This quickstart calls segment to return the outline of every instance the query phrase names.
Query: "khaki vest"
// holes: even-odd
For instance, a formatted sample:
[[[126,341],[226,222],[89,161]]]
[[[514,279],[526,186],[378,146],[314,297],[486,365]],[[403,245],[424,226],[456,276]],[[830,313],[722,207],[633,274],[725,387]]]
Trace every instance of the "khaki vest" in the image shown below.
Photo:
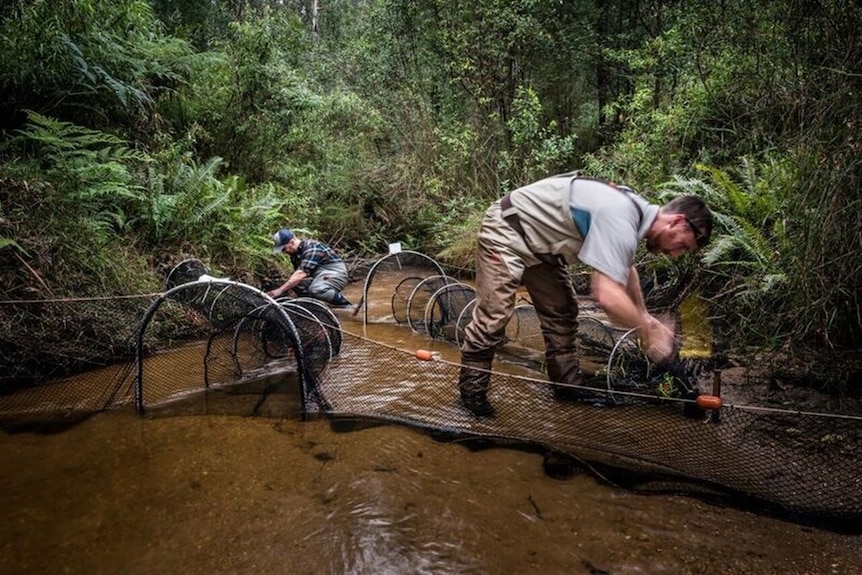
[[[577,171],[544,179],[513,191],[510,195],[512,205],[515,209],[523,229],[525,242],[530,251],[535,254],[549,254],[562,257],[567,265],[577,264],[577,256],[584,239],[575,225],[570,210],[570,195],[572,183],[578,176]]]

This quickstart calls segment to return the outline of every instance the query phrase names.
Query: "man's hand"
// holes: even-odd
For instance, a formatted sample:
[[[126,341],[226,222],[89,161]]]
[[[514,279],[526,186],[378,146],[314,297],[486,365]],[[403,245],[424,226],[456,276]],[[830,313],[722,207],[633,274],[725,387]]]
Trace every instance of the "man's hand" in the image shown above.
[[[632,270],[630,274],[631,282],[626,285],[620,284],[601,272],[593,271],[591,284],[593,296],[615,324],[626,328],[636,327],[638,335],[649,359],[659,364],[672,360],[675,349],[675,333],[673,321],[669,319],[659,320],[646,311],[638,283],[636,271]]]
[[[278,299],[277,298],[282,296],[286,290],[284,290],[280,287],[266,292],[267,295],[274,299]]]
[[[644,329],[640,335],[645,352],[648,358],[653,362],[657,364],[663,364],[672,360],[675,349],[675,332],[672,320],[668,319],[660,320],[650,315],[648,322]]]

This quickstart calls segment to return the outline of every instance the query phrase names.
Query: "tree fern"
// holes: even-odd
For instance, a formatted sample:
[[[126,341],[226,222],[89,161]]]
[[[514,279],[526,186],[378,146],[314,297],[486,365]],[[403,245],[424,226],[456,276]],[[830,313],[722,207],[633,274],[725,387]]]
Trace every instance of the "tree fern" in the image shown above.
[[[734,175],[715,167],[699,166],[699,170],[709,175],[709,181],[679,178],[662,187],[662,196],[667,199],[684,194],[695,194],[705,198],[714,216],[714,229],[711,243],[702,251],[701,260],[707,269],[705,291],[714,295],[715,301],[734,328],[743,332],[750,330],[759,337],[763,336],[763,329],[774,329],[773,335],[785,329],[781,321],[767,320],[766,312],[776,313],[787,300],[787,290],[792,288],[792,262],[783,254],[788,241],[783,202],[782,177],[786,175],[781,170],[779,164],[745,160]]]
[[[141,195],[141,187],[137,184],[130,168],[131,164],[144,163],[150,160],[146,153],[129,148],[122,139],[110,134],[50,118],[31,111],[28,115],[29,124],[18,132],[18,142],[27,147],[35,148],[34,152],[42,158],[47,168],[46,173],[56,186],[66,192],[65,196],[73,201],[86,203],[92,200],[100,200],[104,198],[123,198],[138,199]]]
[[[188,157],[182,155],[173,157],[170,164],[163,166],[163,171],[149,170],[149,192],[147,196],[147,204],[143,211],[145,230],[153,242],[160,243],[181,238],[194,241],[205,241],[211,233],[208,226],[231,200],[231,187],[220,180],[217,173],[222,165],[221,158],[212,158],[200,165]]]

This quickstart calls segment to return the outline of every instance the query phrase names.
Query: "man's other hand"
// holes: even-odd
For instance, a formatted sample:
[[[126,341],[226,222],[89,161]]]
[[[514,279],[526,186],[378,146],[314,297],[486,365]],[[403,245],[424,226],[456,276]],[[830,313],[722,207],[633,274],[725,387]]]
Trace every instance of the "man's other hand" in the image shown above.
[[[673,359],[673,355],[675,350],[675,332],[673,319],[665,318],[660,319],[650,316],[645,332],[642,337],[642,342],[647,356],[652,362],[660,365],[668,362]]]

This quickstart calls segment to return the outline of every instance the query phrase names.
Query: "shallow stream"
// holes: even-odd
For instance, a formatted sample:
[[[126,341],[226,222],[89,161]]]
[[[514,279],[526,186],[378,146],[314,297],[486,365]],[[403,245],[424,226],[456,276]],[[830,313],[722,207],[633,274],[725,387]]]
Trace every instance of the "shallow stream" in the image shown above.
[[[504,448],[470,450],[464,444],[440,442],[418,431],[393,424],[339,432],[325,420],[307,421],[213,415],[140,418],[126,410],[100,414],[59,434],[0,434],[0,510],[0,573],[147,574],[151,573],[432,574],[478,573],[663,574],[705,573],[862,574],[862,538],[815,529],[734,508],[720,507],[689,497],[645,496],[604,485],[585,473],[559,481],[543,474],[542,455]],[[361,319],[339,312],[344,328],[400,348],[414,347],[422,340],[405,328],[362,326]]]

